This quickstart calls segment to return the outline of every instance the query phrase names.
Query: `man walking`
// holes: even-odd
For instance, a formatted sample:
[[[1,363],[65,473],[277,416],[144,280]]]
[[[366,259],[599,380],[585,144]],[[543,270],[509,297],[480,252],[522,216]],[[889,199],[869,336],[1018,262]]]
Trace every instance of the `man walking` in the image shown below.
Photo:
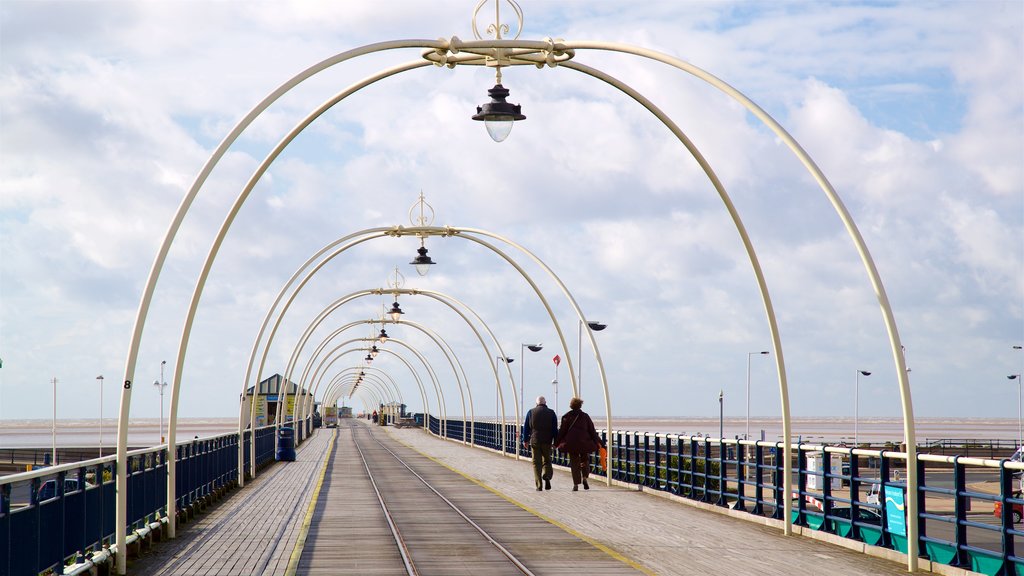
[[[543,396],[538,396],[536,400],[536,406],[527,413],[522,430],[522,440],[524,447],[529,446],[532,452],[532,460],[534,469],[536,490],[551,489],[550,481],[553,475],[552,460],[553,443],[558,430],[557,416],[554,411],[547,407],[546,400]]]

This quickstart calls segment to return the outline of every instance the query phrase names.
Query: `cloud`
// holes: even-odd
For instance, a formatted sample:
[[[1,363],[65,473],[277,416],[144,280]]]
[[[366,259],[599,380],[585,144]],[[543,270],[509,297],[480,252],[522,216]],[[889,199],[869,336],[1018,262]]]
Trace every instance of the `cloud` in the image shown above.
[[[408,225],[408,211],[422,189],[437,213],[436,224],[493,230],[527,247],[556,271],[589,318],[604,320],[610,328],[598,335],[617,414],[701,414],[715,408],[710,390],[739,394],[746,351],[765,348],[768,327],[750,264],[724,206],[693,159],[660,123],[622,93],[568,69],[506,69],[505,81],[528,118],[499,146],[469,116],[494,81],[492,70],[430,67],[377,82],[321,116],[269,169],[235,219],[209,277],[185,363],[184,415],[231,415],[259,325],[282,285],[313,253],[337,238],[364,228]],[[1021,21],[1019,6],[876,4],[687,4],[655,2],[641,10],[618,4],[550,3],[528,8],[525,37],[552,36],[636,42],[691,61],[749,94],[795,136],[828,176],[859,226],[885,281],[918,382],[942,387],[949,396],[915,395],[919,414],[1003,415],[982,399],[1015,364],[1008,345],[1022,338],[1023,243]],[[4,6],[0,98],[4,112],[0,174],[0,248],[2,255],[0,418],[36,413],[49,373],[68,383],[65,416],[92,415],[88,389],[98,372],[117,382],[145,278],[178,205],[213,148],[251,107],[288,78],[331,54],[383,38],[470,37],[464,3],[401,3],[402,10],[381,11],[369,2],[329,7],[300,2],[283,4],[213,3],[71,4],[19,3]],[[696,79],[657,63],[581,50],[576,60],[607,71],[640,90],[679,124],[719,174],[755,244],[780,321],[796,413],[843,414],[844,402],[822,404],[821,398],[842,398],[856,365],[881,371],[892,366],[874,292],[835,211],[790,152],[740,106]],[[578,320],[548,274],[506,244],[548,298],[566,341],[564,350],[546,311],[523,278],[483,246],[457,238],[426,239],[437,266],[422,280],[408,266],[418,242],[409,238],[378,238],[353,248],[325,267],[295,300],[268,355],[270,371],[280,371],[306,326],[326,304],[349,292],[383,285],[396,264],[410,276],[409,284],[455,294],[486,320],[510,355],[521,342],[544,341],[545,351],[525,365],[527,395],[549,392],[552,354],[576,355]],[[336,66],[280,99],[229,152],[189,211],[160,279],[143,340],[137,378],[148,382],[162,359],[172,361],[197,273],[231,204],[269,149],[313,108],[347,86],[384,66],[419,58],[418,50],[383,54]],[[478,415],[494,402],[493,375],[477,339],[458,316],[438,303],[410,295],[401,306],[454,344],[473,383]],[[344,306],[328,324],[375,317],[385,299],[374,296]],[[867,411],[894,416],[899,401],[890,385]],[[426,338],[404,333],[440,368],[446,361]],[[155,415],[156,402],[139,389],[132,414]],[[587,353],[580,367],[590,391],[597,365]],[[653,404],[649,398],[677,398],[681,389],[697,401]],[[777,398],[765,395],[759,405],[777,412]],[[396,361],[394,377],[408,378]]]

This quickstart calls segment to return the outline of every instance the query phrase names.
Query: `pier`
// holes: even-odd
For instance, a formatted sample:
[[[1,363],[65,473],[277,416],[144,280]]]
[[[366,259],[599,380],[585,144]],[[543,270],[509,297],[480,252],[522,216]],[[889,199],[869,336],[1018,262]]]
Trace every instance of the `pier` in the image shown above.
[[[770,457],[772,443],[623,432],[611,434],[619,449],[611,458],[611,481],[594,461],[589,489],[572,492],[564,455],[559,454],[551,491],[535,491],[527,452],[511,444],[501,449],[502,430],[490,422],[469,423],[476,442],[470,444],[465,424],[416,415],[422,426],[376,425],[362,419],[340,418],[338,428],[311,428],[298,447],[295,461],[275,461],[271,442],[273,427],[257,430],[256,475],[237,488],[237,435],[206,438],[180,444],[176,536],[170,539],[165,493],[166,457],[162,446],[131,453],[129,538],[123,556],[128,574],[567,574],[584,566],[592,574],[835,573],[868,575],[906,573],[906,541],[884,503],[870,500],[869,493],[906,485],[898,473],[900,454],[860,454],[880,459],[883,475],[849,466],[833,472],[806,466],[822,446],[798,445],[795,484],[805,496],[793,502],[792,534],[786,535],[780,486],[771,480],[784,468]],[[112,572],[119,552],[113,537],[114,461],[110,457],[0,477],[0,543],[5,545],[0,575]],[[1002,574],[1024,566],[1014,554],[1014,510],[1022,500],[1013,490],[1011,463],[922,454],[925,461],[918,571],[940,574]],[[850,449],[826,447],[826,451],[849,456]],[[992,515],[995,504],[1004,506],[1002,516]],[[858,521],[849,522],[851,508],[858,510]],[[693,453],[689,461],[672,456]],[[511,426],[504,436],[516,438]]]

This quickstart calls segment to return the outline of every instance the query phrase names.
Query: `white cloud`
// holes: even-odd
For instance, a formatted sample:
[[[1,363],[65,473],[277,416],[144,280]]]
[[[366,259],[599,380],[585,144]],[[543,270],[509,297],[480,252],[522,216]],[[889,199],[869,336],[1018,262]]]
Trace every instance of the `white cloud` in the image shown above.
[[[437,212],[437,223],[497,231],[533,249],[566,282],[588,316],[609,322],[599,338],[619,414],[700,414],[702,403],[653,405],[647,398],[703,397],[705,388],[738,393],[745,353],[767,343],[767,324],[747,258],[717,194],[680,144],[650,115],[617,91],[569,70],[509,69],[505,82],[529,118],[498,146],[468,117],[494,79],[489,70],[426,68],[373,85],[320,117],[273,165],[240,211],[211,274],[185,364],[187,391],[205,385],[210,402],[183,395],[185,414],[230,414],[255,333],[278,287],[316,250],[346,233],[373,226],[408,225],[407,210],[422,189]],[[1020,9],[1008,2],[997,15],[966,2],[949,5],[686,4],[659,1],[640,10],[624,5],[541,4],[527,7],[526,37],[547,35],[641,43],[690,60],[748,93],[793,133],[830,178],[860,227],[883,276],[918,378],[951,391],[949,397],[916,396],[919,414],[1001,415],[983,398],[1015,361],[1008,348],[1022,338],[1024,136]],[[339,5],[226,3],[59,4],[21,2],[4,5],[0,99],[4,113],[0,173],[1,325],[0,419],[35,413],[49,373],[68,383],[69,397],[84,400],[97,372],[116,382],[144,280],[176,207],[215,145],[257,101],[301,69],[342,50],[385,38],[470,36],[463,2],[401,3],[402,10],[381,11],[373,3]],[[753,238],[779,315],[797,413],[842,414],[845,405],[822,405],[820,398],[842,397],[853,366],[891,367],[875,296],[836,214],[789,151],[735,103],[696,80],[659,64],[581,50],[576,59],[622,78],[664,109],[695,142],[719,174]],[[379,67],[419,57],[413,50],[350,62],[309,81],[268,109],[218,166],[185,221],[158,286],[139,361],[141,382],[173,355],[197,271],[228,208],[267,151],[313,107]],[[485,317],[512,356],[520,342],[543,340],[546,351],[529,361],[527,393],[548,392],[552,354],[563,353],[546,314],[523,280],[481,247],[456,239],[431,238],[426,243],[438,264],[428,277],[409,282],[458,295]],[[396,263],[408,272],[416,240],[384,238],[352,249],[326,267],[296,302],[269,357],[277,372],[307,322],[339,294],[380,285]],[[490,378],[478,344],[462,322],[439,306],[410,297],[408,309],[462,349],[471,379]],[[552,302],[574,355],[577,323],[551,281],[531,263],[526,267]],[[380,302],[374,297],[339,311],[339,322],[376,314]],[[156,407],[140,390],[133,414],[154,415]],[[60,415],[91,415],[91,402],[74,401]],[[478,391],[478,415],[495,397],[486,386]],[[894,416],[896,400],[866,409]],[[596,374],[589,356],[583,374]]]

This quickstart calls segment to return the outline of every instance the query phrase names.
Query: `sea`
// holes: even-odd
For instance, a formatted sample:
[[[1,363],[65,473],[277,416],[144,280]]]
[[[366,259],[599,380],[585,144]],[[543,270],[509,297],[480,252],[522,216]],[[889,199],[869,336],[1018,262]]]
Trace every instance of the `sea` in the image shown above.
[[[49,420],[8,419],[0,421],[0,448],[42,448],[51,446],[55,438],[58,447],[77,447],[116,446],[117,420],[110,419],[86,419]],[[1019,439],[1020,429],[1017,419],[979,418],[917,418],[915,423],[917,442],[922,445],[942,440],[996,440],[1011,442]],[[622,417],[612,419],[612,429],[619,430],[719,437],[720,421],[716,418]],[[856,424],[852,418],[826,418],[801,417],[792,419],[793,440],[812,443],[853,443]],[[782,441],[782,421],[777,418],[750,418],[749,425],[745,418],[730,417],[721,422],[724,436]],[[904,435],[902,418],[859,418],[856,422],[857,441],[874,445],[903,442]],[[179,442],[237,431],[237,418],[182,418],[178,420],[177,437]],[[146,447],[161,444],[161,432],[166,435],[167,422],[153,419],[130,419],[127,445],[134,447]],[[603,414],[591,414],[598,429],[607,427]],[[478,418],[482,420],[494,420],[492,416]],[[450,414],[449,419],[460,419]]]

